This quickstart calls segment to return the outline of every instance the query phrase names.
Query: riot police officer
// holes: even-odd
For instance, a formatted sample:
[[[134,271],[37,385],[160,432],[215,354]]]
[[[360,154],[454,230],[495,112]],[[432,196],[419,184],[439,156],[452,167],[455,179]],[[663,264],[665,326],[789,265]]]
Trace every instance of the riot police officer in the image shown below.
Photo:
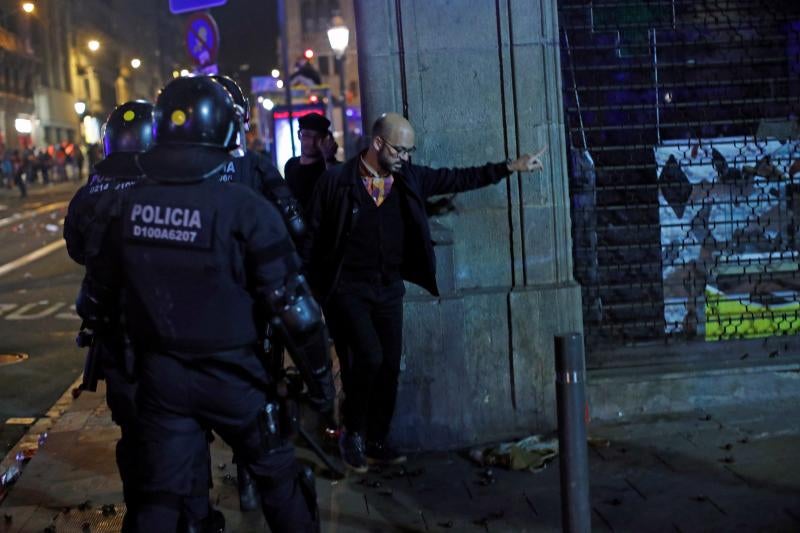
[[[107,214],[113,210],[122,193],[143,177],[135,159],[137,155],[146,151],[152,145],[152,124],[153,104],[142,99],[121,104],[110,114],[103,128],[103,143],[104,159],[96,164],[87,184],[80,188],[70,202],[64,224],[64,236],[70,257],[81,265],[100,251],[103,236],[109,222]],[[87,275],[83,280],[76,307],[84,322],[80,338],[92,343],[87,360],[82,389],[95,391],[94,379],[103,378],[106,382],[106,399],[114,422],[120,426],[121,436],[116,447],[116,459],[127,509],[122,531],[132,531],[138,501],[136,453],[136,433],[137,411],[135,403],[136,384],[134,377],[132,353],[126,349],[125,336],[118,307],[101,308],[101,301],[116,300],[108,295],[98,294],[99,289]],[[194,522],[187,516],[183,517],[183,530],[215,532],[224,530],[224,518],[220,512],[213,510],[204,522]],[[187,503],[187,508],[200,510],[188,514],[206,514],[209,506],[207,498],[201,496]],[[207,472],[210,464],[207,456]]]
[[[87,184],[78,190],[69,204],[63,231],[68,253],[72,259],[84,266],[86,253],[96,253],[98,243],[87,242],[90,230],[97,217],[95,205],[102,200],[106,201],[117,192],[127,188],[140,178],[142,173],[135,162],[136,155],[147,150],[151,146],[152,136],[152,103],[142,100],[135,100],[120,105],[110,114],[103,128],[103,149],[105,158],[96,164]],[[94,250],[86,250],[90,243]]]
[[[116,108],[109,116],[104,126],[103,145],[105,159],[97,164],[87,184],[78,190],[69,204],[64,223],[64,236],[69,256],[80,265],[85,264],[87,257],[98,253],[104,222],[99,219],[103,203],[111,202],[113,197],[140,178],[141,172],[135,164],[135,155],[148,149],[151,143],[152,104],[145,101],[130,101]],[[76,306],[85,323],[79,337],[93,343],[84,374],[83,390],[96,390],[96,377],[104,377],[106,381],[106,400],[114,422],[120,426],[121,436],[116,446],[116,459],[127,509],[122,531],[130,531],[136,508],[135,424],[136,418],[135,397],[135,385],[129,375],[124,357],[124,337],[118,318],[118,312],[113,309],[102,310],[92,304],[98,300],[93,293],[91,279],[84,277]]]
[[[239,146],[234,152],[234,157],[225,165],[219,181],[241,183],[262,195],[278,209],[294,242],[298,245],[305,232],[305,225],[299,204],[276,168],[268,161],[266,157],[251,150],[246,147],[245,133],[249,129],[250,115],[249,102],[238,83],[228,76],[216,75],[211,77],[224,86],[232,96],[239,119],[240,125],[238,130]]]
[[[232,98],[222,85],[206,76],[174,79],[160,93],[154,111],[154,147],[137,159],[146,177],[126,192],[119,216],[108,230],[101,253],[86,266],[106,294],[116,294],[124,288],[122,307],[137,359],[141,503],[137,517],[137,531],[174,531],[188,499],[208,492],[205,478],[197,466],[207,452],[206,429],[214,429],[248,465],[258,484],[263,511],[272,532],[316,531],[320,527],[313,478],[309,470],[299,467],[292,447],[281,432],[276,404],[268,394],[271,379],[258,357],[259,317],[265,315],[302,357],[300,361],[312,403],[324,412],[332,409],[334,391],[325,330],[320,311],[299,269],[300,263],[279,212],[261,197],[241,185],[220,183],[217,176],[237,143],[237,119]]]
[[[239,121],[238,136],[239,147],[233,151],[233,157],[225,165],[219,181],[242,184],[262,195],[278,210],[294,243],[297,247],[305,234],[305,225],[298,202],[276,168],[262,155],[254,152],[246,147],[245,135],[249,128],[250,116],[249,102],[238,83],[228,76],[216,75],[211,77],[224,86],[232,96]],[[256,484],[248,468],[237,459],[233,458],[237,468],[237,482],[241,511],[252,511],[258,508],[259,502]],[[277,337],[264,331],[264,346],[268,347],[264,355],[270,359],[271,370],[277,371],[282,369],[284,347]]]

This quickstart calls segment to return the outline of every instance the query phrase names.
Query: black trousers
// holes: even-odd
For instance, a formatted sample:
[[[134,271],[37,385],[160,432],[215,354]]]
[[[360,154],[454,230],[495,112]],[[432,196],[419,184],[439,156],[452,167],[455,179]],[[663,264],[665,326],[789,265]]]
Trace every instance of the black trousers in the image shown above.
[[[140,501],[140,468],[137,461],[138,421],[139,419],[136,398],[137,383],[131,380],[125,370],[125,364],[122,356],[124,345],[121,336],[110,335],[98,339],[102,344],[100,348],[100,362],[106,385],[106,402],[111,413],[112,419],[121,429],[121,437],[116,444],[115,455],[123,490],[123,495],[126,505],[126,512],[122,526],[122,533],[128,533],[134,531]],[[199,493],[186,499],[183,503],[182,515],[184,520],[200,520],[205,517],[209,509],[208,497]],[[202,472],[206,472],[205,482],[210,485],[210,456],[207,452],[205,457],[198,456],[196,468],[202,479]]]
[[[252,350],[243,350],[235,353],[215,354],[214,359],[188,359],[160,353],[144,353],[139,364],[139,387],[136,398],[139,411],[138,458],[143,496],[137,518],[137,531],[148,533],[175,531],[184,504],[200,494],[207,496],[207,430],[214,430],[232,448],[236,456],[247,463],[259,487],[263,512],[271,530],[276,533],[315,532],[316,499],[300,481],[299,470],[292,445],[268,446],[264,439],[263,425],[259,425],[259,414],[267,402],[265,394],[252,380],[267,382],[266,373]]]
[[[388,435],[396,403],[402,344],[403,300],[405,288],[401,279],[390,283],[342,282],[328,300],[325,311],[328,325],[337,347],[345,396],[342,412],[344,425],[347,431],[363,433],[368,441],[383,442]],[[347,348],[340,353],[339,346]]]
[[[116,460],[123,490],[123,494],[127,509],[123,524],[122,531],[126,533],[132,531],[138,504],[138,490],[136,456],[136,429],[138,417],[135,402],[136,384],[130,381],[125,374],[121,360],[122,341],[114,335],[113,339],[101,338],[102,349],[100,362],[104,378],[106,382],[106,402],[111,412],[112,420],[121,428],[121,436],[116,445]]]

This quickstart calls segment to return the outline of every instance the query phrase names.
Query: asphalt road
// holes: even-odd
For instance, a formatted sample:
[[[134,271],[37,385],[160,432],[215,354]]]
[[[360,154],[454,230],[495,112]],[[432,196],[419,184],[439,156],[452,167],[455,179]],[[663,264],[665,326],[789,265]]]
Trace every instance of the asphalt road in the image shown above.
[[[25,419],[35,419],[44,415],[82,371],[83,353],[73,343],[79,324],[73,305],[83,270],[70,260],[62,243],[63,220],[68,202],[79,184],[72,182],[45,187],[32,186],[27,199],[19,199],[16,191],[0,189],[0,449],[1,457],[12,447],[27,428]]]

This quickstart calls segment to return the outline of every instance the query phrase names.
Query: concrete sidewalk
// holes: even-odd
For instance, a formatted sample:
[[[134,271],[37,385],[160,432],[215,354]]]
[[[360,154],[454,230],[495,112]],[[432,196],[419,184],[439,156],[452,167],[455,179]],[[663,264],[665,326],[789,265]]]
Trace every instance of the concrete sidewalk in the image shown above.
[[[592,515],[593,531],[720,531],[800,531],[800,405],[760,404],[590,426],[593,445],[590,449]],[[413,455],[403,469],[394,467],[362,476],[351,475],[340,482],[318,477],[319,500],[326,532],[444,531],[525,532],[560,530],[558,459],[537,473],[480,468],[458,452]],[[95,394],[86,393],[74,401],[67,392],[46,417],[38,421],[3,464],[5,470],[16,452],[35,449],[41,432],[47,430],[48,434],[0,505],[0,532],[48,532],[118,531],[124,507],[112,451],[119,431],[111,422],[101,390]],[[230,451],[217,439],[213,445],[214,501],[225,514],[229,533],[267,530],[259,513],[240,514]],[[315,461],[307,451],[299,451],[303,460]]]

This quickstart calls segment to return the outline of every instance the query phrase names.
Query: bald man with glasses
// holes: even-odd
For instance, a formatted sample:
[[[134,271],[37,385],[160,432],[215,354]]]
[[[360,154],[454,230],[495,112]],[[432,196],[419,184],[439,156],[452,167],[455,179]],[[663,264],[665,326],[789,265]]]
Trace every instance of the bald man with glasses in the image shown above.
[[[541,170],[540,152],[504,162],[469,168],[435,169],[411,164],[410,157],[415,150],[415,131],[407,119],[395,113],[386,113],[374,123],[369,148],[340,166],[329,170],[323,175],[315,188],[307,215],[310,235],[302,250],[313,290],[324,307],[326,319],[337,349],[345,397],[342,409],[343,429],[339,443],[342,458],[349,468],[359,473],[367,473],[369,464],[398,464],[406,458],[386,442],[396,403],[402,341],[404,280],[419,285],[435,296],[439,295],[435,275],[435,257],[424,203],[428,196],[472,190],[494,184],[513,173]]]

